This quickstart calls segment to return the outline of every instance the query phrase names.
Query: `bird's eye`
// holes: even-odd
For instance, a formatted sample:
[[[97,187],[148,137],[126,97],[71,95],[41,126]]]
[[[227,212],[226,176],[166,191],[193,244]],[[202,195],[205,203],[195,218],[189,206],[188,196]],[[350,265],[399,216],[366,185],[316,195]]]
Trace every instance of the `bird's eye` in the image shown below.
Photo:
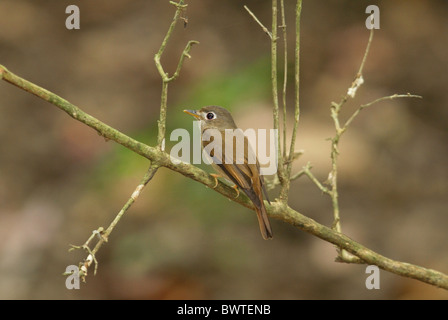
[[[215,119],[216,117],[215,113],[211,112],[209,112],[206,114],[206,118],[209,120]]]

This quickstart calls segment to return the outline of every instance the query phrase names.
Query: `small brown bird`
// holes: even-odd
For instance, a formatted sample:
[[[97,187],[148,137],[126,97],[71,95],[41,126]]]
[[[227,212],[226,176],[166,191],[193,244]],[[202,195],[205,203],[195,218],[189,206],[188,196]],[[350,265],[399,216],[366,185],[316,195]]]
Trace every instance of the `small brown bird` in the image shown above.
[[[256,211],[261,233],[264,239],[271,239],[273,236],[263,199],[263,191],[268,201],[263,177],[260,173],[260,168],[258,160],[255,155],[250,146],[248,140],[237,127],[229,111],[224,108],[217,106],[207,106],[197,110],[184,110],[184,112],[193,116],[201,122],[202,147],[206,148],[212,141],[213,132],[220,134],[222,143],[221,148],[212,148],[208,154],[211,159],[213,168],[223,177],[235,184],[234,186],[239,196],[238,187],[247,195],[254,205]],[[225,145],[232,143],[233,149],[232,155],[226,155],[226,149]],[[244,149],[237,148],[238,144],[237,139],[244,140]],[[226,134],[226,129],[230,129],[236,134],[232,135]],[[213,175],[216,179],[217,175]]]

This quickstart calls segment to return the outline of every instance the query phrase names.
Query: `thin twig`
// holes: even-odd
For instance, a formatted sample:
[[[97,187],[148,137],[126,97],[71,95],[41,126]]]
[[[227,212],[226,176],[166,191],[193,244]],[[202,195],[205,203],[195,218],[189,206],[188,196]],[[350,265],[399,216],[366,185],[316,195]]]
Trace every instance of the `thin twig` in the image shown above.
[[[373,38],[373,28],[371,30],[368,41],[361,64],[355,79],[345,95],[338,104],[333,102],[330,109],[332,118],[335,126],[335,135],[331,140],[331,161],[332,167],[327,180],[330,185],[330,196],[332,201],[334,221],[333,222],[333,227],[336,231],[341,232],[341,225],[339,211],[338,176],[338,165],[337,163],[339,152],[338,146],[340,138],[344,130],[340,125],[339,114],[342,107],[350,97],[354,97],[355,93],[362,84],[364,82],[362,74],[363,70],[370,48]],[[345,256],[345,251],[340,254]]]
[[[323,193],[327,194],[331,194],[331,191],[321,183],[320,182],[314,175],[311,171],[311,165],[308,161],[307,165],[302,168],[302,172],[309,177],[309,178]]]
[[[283,62],[284,62],[283,69],[284,74],[283,81],[282,99],[283,113],[283,134],[282,157],[284,162],[288,161],[287,160],[286,143],[287,121],[286,123],[287,111],[286,95],[287,89],[288,67],[288,61],[287,30],[285,12],[284,4],[284,0],[280,0],[281,8],[281,26],[279,26],[282,30],[282,40],[284,45],[283,48],[284,53]],[[280,142],[279,147],[280,149]]]
[[[171,1],[169,2],[176,6],[176,11],[166,34],[158,51],[154,57],[155,64],[162,79],[162,87],[160,109],[160,116],[158,122],[158,137],[157,141],[159,149],[164,150],[165,143],[167,104],[168,84],[179,76],[185,57],[190,57],[189,52],[194,44],[198,44],[198,41],[189,41],[182,53],[175,72],[171,78],[169,75],[164,69],[160,61],[168,42],[177,23],[187,5],[184,4],[184,0],[179,0],[178,3]]]
[[[305,172],[303,169],[299,171],[293,175],[291,175],[290,180],[293,181],[299,178],[305,174]]]
[[[266,180],[266,186],[268,191],[274,189],[276,186],[280,185],[280,182],[277,175],[273,175],[275,176],[270,180]],[[303,169],[296,173],[292,175],[291,174],[290,181],[293,181],[299,178],[304,175],[305,175],[305,170]],[[311,165],[309,168],[311,169]]]
[[[135,189],[131,196],[107,229],[105,231],[103,235],[104,239],[108,239],[108,237],[115,227],[120,220],[123,215],[129,208],[139,197],[142,191],[149,181],[153,178],[159,167],[158,165],[151,165],[148,170],[145,174],[140,183]]]
[[[189,52],[194,44],[199,44],[199,42],[194,40],[192,40],[188,42],[184,50],[181,55],[177,68],[173,76],[167,79],[167,82],[170,82],[176,79],[179,75],[185,58],[191,58],[191,55],[190,57]]]
[[[418,98],[422,99],[422,96],[410,94],[411,93],[406,93],[408,94],[396,94],[379,98],[375,100],[365,104],[361,105],[347,120],[344,125],[341,129],[341,135],[345,132],[347,128],[352,122],[359,113],[364,109],[372,105],[382,101],[388,100],[392,100],[398,98]]]
[[[287,179],[285,178],[284,159],[282,155],[281,141],[281,137],[279,123],[279,108],[278,85],[277,75],[278,77],[277,64],[278,60],[277,55],[277,29],[278,17],[277,0],[272,0],[272,33],[268,31],[268,30],[250,10],[247,6],[243,6],[246,10],[258,24],[262,27],[263,31],[269,35],[271,44],[271,82],[273,105],[273,115],[274,129],[277,133],[276,148],[276,154],[278,163],[277,172],[278,180],[282,186],[287,183]],[[284,87],[286,86],[286,82],[284,82]],[[284,22],[282,25],[285,26]]]
[[[277,54],[277,42],[278,38],[277,34],[278,28],[277,29],[278,17],[278,10],[277,6],[278,2],[277,0],[272,0],[272,26],[271,49],[271,85],[272,89],[273,109],[274,130],[276,130],[277,134],[277,139],[276,143],[277,147],[277,157],[278,163],[277,174],[282,187],[289,182],[285,174],[283,159],[282,155],[280,139],[281,139],[279,121],[279,107],[278,84],[278,76],[277,65],[278,61]],[[282,192],[279,198],[282,199]]]
[[[178,3],[171,1],[169,2],[175,6],[176,6],[176,11],[174,15],[173,19],[163,40],[161,45],[157,53],[155,54],[154,59],[156,63],[156,66],[164,82],[165,81],[169,81],[169,77],[167,73],[165,71],[160,61],[166,47],[179,18],[186,7],[187,5],[184,4],[184,0],[178,0],[180,1]]]
[[[370,47],[373,39],[374,32],[374,28],[372,28],[370,32],[370,33],[367,45],[362,61],[357,74],[356,73],[355,79],[352,83],[351,87],[347,90],[346,96],[343,99],[343,103],[341,102],[339,108],[346,102],[349,97],[354,98],[358,90],[364,82],[363,73],[364,66],[366,62],[367,58],[368,55],[370,51]]]
[[[285,173],[285,181],[280,192],[280,199],[286,202],[288,198],[288,195],[290,187],[290,178],[295,152],[295,145],[296,139],[300,116],[300,99],[299,101],[300,93],[300,27],[302,4],[302,0],[297,0],[296,8],[295,35],[295,101],[294,122],[293,131],[292,131],[290,147]]]
[[[255,21],[256,22],[257,22],[264,32],[272,39],[273,37],[271,33],[259,20],[245,4],[244,6],[245,10],[248,12]]]
[[[370,51],[370,47],[373,39],[374,32],[374,28],[373,27],[370,31],[369,37],[366,49],[361,63],[360,67],[358,71],[358,75],[362,75],[365,63],[366,63],[367,57]]]
[[[329,193],[331,198],[333,209],[333,218],[334,216],[332,227],[336,232],[342,232],[339,205],[338,180],[338,166],[339,144],[341,137],[348,127],[363,109],[381,101],[407,97],[421,98],[420,96],[412,95],[411,94],[403,95],[393,94],[395,95],[380,98],[366,104],[360,106],[347,120],[342,127],[339,117],[340,110],[349,98],[353,98],[360,86],[365,82],[362,74],[367,58],[373,38],[373,28],[371,30],[368,41],[362,61],[357,74],[351,86],[347,91],[347,93],[338,104],[333,102],[330,109],[332,118],[335,126],[335,135],[331,140],[331,161],[332,167],[327,180],[330,186]],[[344,249],[339,248],[337,261],[352,262],[358,262],[357,259]]]
[[[296,7],[296,23],[295,54],[295,103],[294,124],[289,155],[289,161],[287,172],[288,177],[291,171],[292,165],[292,161],[294,154],[295,147],[295,143],[300,116],[300,33],[302,2],[302,0],[298,0]]]
[[[86,242],[86,243],[81,246],[77,246],[71,245],[70,252],[74,249],[82,249],[86,250],[89,254],[87,258],[84,262],[80,263],[81,267],[79,273],[80,278],[84,281],[88,274],[88,269],[92,263],[95,263],[94,275],[96,275],[98,264],[96,258],[96,254],[105,243],[107,242],[110,235],[123,216],[126,212],[132,205],[137,199],[146,185],[153,177],[157,171],[159,167],[156,165],[152,165],[148,170],[142,179],[140,183],[136,188],[128,200],[113,220],[107,229],[105,231],[102,227],[92,232],[92,234]],[[99,238],[97,242],[93,249],[90,249],[91,243],[95,238]]]

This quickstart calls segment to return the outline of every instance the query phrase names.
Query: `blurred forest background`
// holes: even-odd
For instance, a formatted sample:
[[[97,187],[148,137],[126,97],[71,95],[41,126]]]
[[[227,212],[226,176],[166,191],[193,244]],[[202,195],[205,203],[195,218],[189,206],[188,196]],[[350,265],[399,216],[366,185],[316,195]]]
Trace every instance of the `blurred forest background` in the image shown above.
[[[69,244],[82,244],[98,226],[107,227],[146,172],[148,161],[113,142],[105,142],[96,132],[67,116],[57,108],[4,82],[0,82],[0,299],[386,299],[448,299],[447,291],[381,271],[381,290],[366,290],[366,266],[335,263],[335,247],[273,218],[274,240],[262,241],[254,213],[226,199],[202,185],[162,167],[129,211],[96,257],[100,261],[97,277],[90,274],[80,290],[66,290],[63,274],[67,265],[76,264],[87,255],[81,251],[68,253]],[[295,173],[310,160],[315,174],[322,182],[330,170],[330,143],[326,139],[335,134],[330,114],[330,101],[338,101],[350,85],[360,65],[370,32],[365,27],[367,4],[378,4],[381,14],[381,28],[375,34],[364,74],[366,81],[354,99],[344,106],[343,117],[351,114],[359,105],[396,92],[423,95],[423,99],[403,99],[384,102],[362,112],[340,143],[340,203],[343,232],[368,247],[388,257],[448,272],[448,143],[448,1],[393,0],[383,2],[304,0],[302,15],[301,62],[301,118],[296,148],[306,152],[295,164]],[[0,5],[0,62],[13,72],[61,96],[115,128],[146,143],[154,145],[160,100],[161,80],[153,61],[173,16],[175,8],[165,0],[105,0],[87,1],[1,0]],[[192,129],[192,118],[180,111],[212,104],[228,106],[240,127],[272,127],[270,73],[270,41],[243,8],[245,3],[267,27],[271,25],[271,2],[256,0],[236,1],[190,0],[187,8],[188,26],[179,23],[161,61],[171,74],[188,39],[201,42],[191,50],[192,59],[186,60],[179,79],[170,85],[168,100],[168,133],[175,128]],[[292,184],[290,206],[323,224],[332,225],[331,202],[304,176]],[[293,115],[293,53],[295,1],[286,0],[289,41],[290,75],[289,116]],[[81,12],[81,29],[72,31],[65,29],[66,6],[77,3]]]

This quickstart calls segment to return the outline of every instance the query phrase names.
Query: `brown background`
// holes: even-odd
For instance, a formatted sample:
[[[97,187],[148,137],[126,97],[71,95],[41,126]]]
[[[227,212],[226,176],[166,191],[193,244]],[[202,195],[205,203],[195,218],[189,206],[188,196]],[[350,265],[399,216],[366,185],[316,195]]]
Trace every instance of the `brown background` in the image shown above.
[[[277,220],[273,220],[274,241],[262,241],[253,213],[225,199],[201,185],[162,168],[118,226],[97,257],[100,262],[97,277],[90,276],[80,290],[66,290],[63,274],[67,265],[76,264],[85,256],[83,252],[68,253],[69,243],[82,244],[98,226],[107,226],[135,188],[147,168],[147,161],[120,146],[106,141],[53,106],[1,81],[0,94],[0,299],[78,299],[82,298],[147,299],[447,299],[446,291],[381,271],[381,290],[365,289],[365,266],[334,263],[335,247]],[[364,73],[366,82],[352,101],[344,106],[343,118],[349,116],[358,105],[386,95],[409,92],[424,96],[423,100],[406,99],[385,102],[362,112],[340,143],[340,200],[343,231],[354,239],[389,257],[448,272],[447,198],[448,184],[448,97],[447,93],[448,55],[447,1],[381,1],[381,28],[375,35]],[[0,63],[14,72],[58,94],[120,131],[154,145],[160,98],[161,80],[152,61],[175,11],[168,1],[117,0],[111,1],[40,1],[4,0],[0,2]],[[189,22],[186,28],[179,24],[161,62],[169,72],[174,71],[180,53],[189,39],[201,41],[185,64],[179,79],[169,87],[168,130],[192,127],[192,120],[180,111],[212,103],[229,107],[240,127],[272,127],[268,38],[241,7],[246,3],[265,25],[270,25],[270,1],[191,1],[187,13]],[[334,134],[329,108],[331,101],[338,101],[350,85],[358,69],[369,34],[365,27],[367,1],[304,1],[302,23],[301,84],[302,114],[296,148],[306,152],[296,163],[295,171],[311,160],[316,176],[325,181],[330,166],[328,137]],[[290,206],[324,224],[332,225],[331,201],[303,177],[292,184]],[[65,28],[65,7],[77,3],[81,11],[81,30],[70,31]],[[294,3],[287,0],[290,67],[293,71]],[[292,118],[293,96],[287,97]]]

